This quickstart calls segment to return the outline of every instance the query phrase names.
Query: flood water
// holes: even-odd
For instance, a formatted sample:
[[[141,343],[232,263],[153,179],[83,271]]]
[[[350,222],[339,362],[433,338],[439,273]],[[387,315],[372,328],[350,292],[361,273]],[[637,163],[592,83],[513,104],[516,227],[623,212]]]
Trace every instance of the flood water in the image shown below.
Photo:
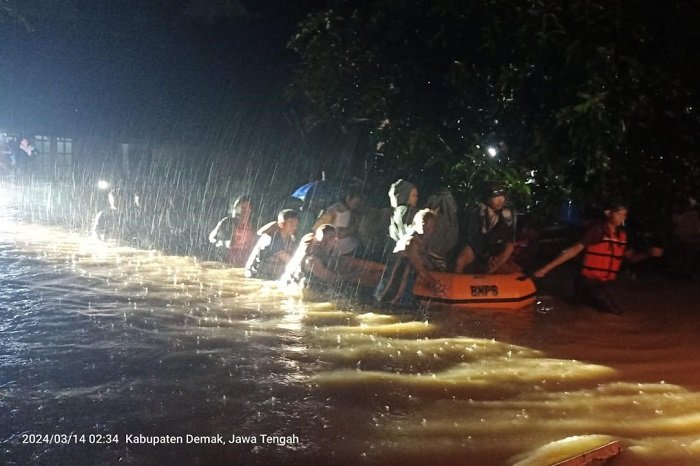
[[[621,283],[619,293],[627,312],[621,316],[602,314],[545,295],[533,308],[517,311],[435,309],[397,314],[348,302],[303,301],[272,283],[244,279],[241,271],[217,263],[101,244],[67,228],[22,222],[9,205],[0,206],[0,462],[4,464],[190,464],[411,464],[542,465],[618,438],[626,448],[614,465],[700,465],[700,322],[697,283],[673,283],[652,275]],[[188,444],[188,436],[221,436],[227,444]],[[181,444],[151,445],[167,436],[182,437]]]

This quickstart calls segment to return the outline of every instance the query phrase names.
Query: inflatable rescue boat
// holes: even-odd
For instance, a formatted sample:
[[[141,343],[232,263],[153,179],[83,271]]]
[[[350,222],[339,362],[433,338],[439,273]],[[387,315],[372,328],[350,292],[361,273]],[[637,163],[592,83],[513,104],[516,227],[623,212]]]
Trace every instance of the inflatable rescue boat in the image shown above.
[[[423,280],[418,280],[414,286],[413,293],[416,298],[424,302],[439,303],[460,307],[516,310],[527,306],[535,302],[536,296],[536,289],[533,281],[522,273],[477,275],[448,273],[444,272],[429,272],[444,285],[444,292],[438,292],[424,285]]]

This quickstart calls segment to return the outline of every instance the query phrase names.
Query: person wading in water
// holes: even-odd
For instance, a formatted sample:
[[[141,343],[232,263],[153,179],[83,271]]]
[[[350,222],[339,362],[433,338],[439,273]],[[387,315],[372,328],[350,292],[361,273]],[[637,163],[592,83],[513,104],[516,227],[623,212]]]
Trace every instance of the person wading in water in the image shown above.
[[[585,232],[581,240],[565,250],[553,260],[535,272],[534,277],[543,278],[553,269],[584,252],[583,264],[576,283],[576,292],[577,300],[583,303],[588,304],[600,311],[618,314],[623,312],[611,293],[610,286],[617,278],[624,258],[634,263],[649,257],[662,257],[663,249],[656,247],[649,248],[647,252],[637,252],[627,247],[627,235],[623,227],[628,214],[628,208],[622,203],[616,203],[612,202],[605,210],[605,220],[592,224]]]

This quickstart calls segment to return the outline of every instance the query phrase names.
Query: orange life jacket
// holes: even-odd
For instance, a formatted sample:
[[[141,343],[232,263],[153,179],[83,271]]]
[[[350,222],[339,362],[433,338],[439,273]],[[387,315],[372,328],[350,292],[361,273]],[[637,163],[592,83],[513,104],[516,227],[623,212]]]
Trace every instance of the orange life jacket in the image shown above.
[[[627,240],[625,231],[619,231],[612,237],[608,235],[609,232],[606,224],[603,238],[600,242],[586,246],[581,273],[584,277],[594,280],[601,281],[614,281],[617,277],[617,273],[620,269],[626,248]]]

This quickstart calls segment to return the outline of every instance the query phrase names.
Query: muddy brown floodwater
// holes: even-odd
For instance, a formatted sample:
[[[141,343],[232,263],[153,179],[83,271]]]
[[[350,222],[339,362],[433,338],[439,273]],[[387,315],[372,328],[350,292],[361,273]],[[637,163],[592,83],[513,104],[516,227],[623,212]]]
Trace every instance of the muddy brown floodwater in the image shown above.
[[[65,229],[19,222],[8,207],[0,211],[0,458],[6,464],[413,464],[542,465],[618,438],[625,446],[615,465],[700,465],[700,309],[697,283],[674,283],[652,276],[621,283],[618,292],[628,312],[619,317],[569,305],[559,298],[541,296],[538,305],[517,312],[441,309],[394,314],[371,306],[303,300],[273,283],[244,279],[241,271],[184,257],[106,245]],[[194,443],[220,434],[224,444]]]

